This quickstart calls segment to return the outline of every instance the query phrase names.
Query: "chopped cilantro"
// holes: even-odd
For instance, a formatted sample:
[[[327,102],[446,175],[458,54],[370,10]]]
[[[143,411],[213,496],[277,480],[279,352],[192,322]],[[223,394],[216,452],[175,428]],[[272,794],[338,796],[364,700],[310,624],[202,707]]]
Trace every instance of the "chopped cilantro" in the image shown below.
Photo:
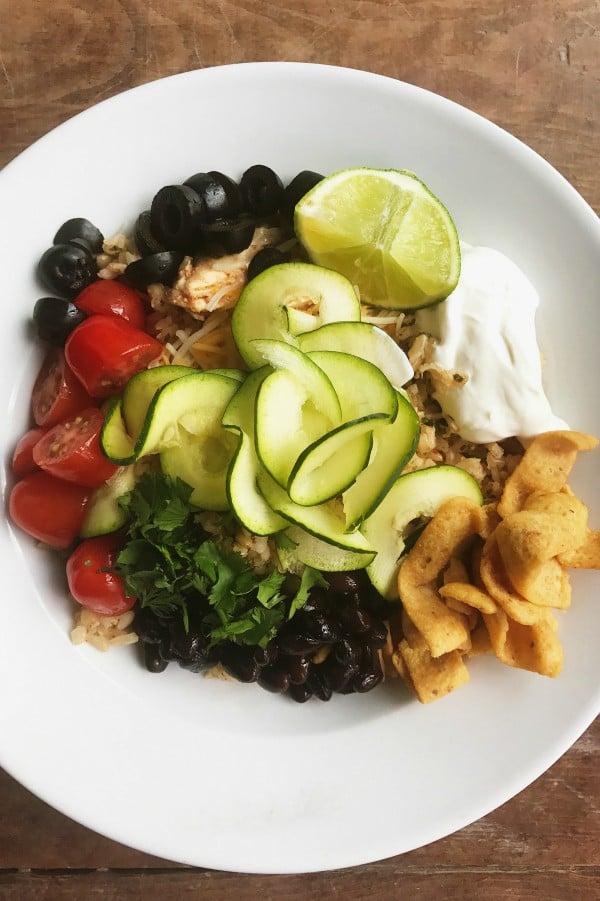
[[[180,480],[173,480],[161,473],[145,472],[132,491],[122,497],[120,501],[131,517],[126,543],[118,556],[115,568],[123,579],[128,594],[137,598],[141,605],[163,615],[180,615],[187,631],[192,614],[195,623],[200,622],[212,645],[227,639],[242,644],[264,646],[275,634],[279,625],[304,605],[313,585],[328,586],[321,573],[309,567],[305,568],[298,590],[293,596],[284,589],[285,576],[275,570],[265,576],[257,575],[247,559],[237,552],[223,548],[205,532],[198,520],[197,511],[188,504],[192,489]]]

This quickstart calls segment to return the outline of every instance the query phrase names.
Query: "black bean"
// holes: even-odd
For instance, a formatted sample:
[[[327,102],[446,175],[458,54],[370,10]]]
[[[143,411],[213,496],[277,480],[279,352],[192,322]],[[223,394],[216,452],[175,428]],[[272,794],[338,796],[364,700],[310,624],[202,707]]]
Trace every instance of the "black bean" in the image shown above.
[[[327,681],[325,673],[322,672],[320,667],[313,666],[305,684],[308,689],[312,691],[314,695],[323,701],[329,701],[332,695],[332,690]]]
[[[329,594],[325,589],[317,587],[313,587],[310,592],[309,596],[302,609],[308,611],[319,610],[325,612],[329,611],[331,604],[331,598]]]
[[[301,634],[305,634],[316,639],[323,644],[332,644],[339,640],[341,636],[339,623],[334,618],[327,616],[319,610],[307,610],[304,608],[294,617],[293,621]]]
[[[277,641],[280,651],[286,654],[303,656],[317,651],[323,645],[320,641],[312,636],[302,633],[290,624],[282,629],[278,637]]]
[[[291,684],[288,690],[288,695],[295,701],[299,703],[303,703],[309,700],[313,696],[313,692],[304,684],[300,685]]]
[[[161,673],[168,667],[168,661],[162,657],[158,646],[154,644],[144,644],[144,654],[145,664],[148,671],[154,673]]]
[[[259,667],[255,660],[252,648],[229,644],[222,648],[219,655],[220,662],[227,673],[236,679],[241,682],[247,683],[256,681],[259,671]]]
[[[331,588],[334,593],[342,595],[346,595],[358,592],[361,584],[360,575],[358,571],[350,571],[346,572],[334,572],[326,573],[325,577]]]
[[[207,668],[209,664],[206,654],[206,640],[200,633],[190,630],[187,634],[181,625],[171,633],[169,648],[169,658],[177,661],[182,668],[197,672]]]
[[[358,664],[353,662],[349,663],[343,663],[338,660],[331,654],[319,667],[319,671],[332,691],[339,692],[349,683],[350,679],[356,675],[358,670]]]
[[[311,662],[308,658],[301,656],[291,656],[280,661],[280,665],[289,672],[290,682],[295,685],[303,684],[306,680],[309,674],[311,666]]]
[[[265,648],[256,647],[253,654],[255,662],[260,666],[263,666],[272,663],[278,658],[279,650],[274,640],[271,640]]]
[[[366,646],[363,651],[363,660],[359,672],[352,680],[352,686],[356,692],[363,693],[368,692],[380,684],[383,679],[383,673],[379,656],[376,649]]]
[[[149,609],[138,609],[135,615],[134,628],[141,641],[147,644],[159,644],[166,634],[166,628],[155,616]]]
[[[286,692],[290,686],[290,675],[282,669],[276,664],[271,664],[260,669],[257,680],[258,684],[263,688],[269,691],[276,693]]]
[[[343,627],[352,634],[361,634],[369,631],[373,625],[373,621],[370,615],[364,610],[360,608],[356,608],[348,607],[341,610],[339,614],[340,620]]]
[[[336,644],[333,649],[333,655],[335,659],[341,663],[346,665],[350,664],[358,667],[362,654],[362,646],[358,643],[348,638],[344,638],[342,641]]]
[[[387,629],[384,623],[379,620],[374,620],[372,625],[368,632],[366,637],[369,645],[375,648],[383,648],[387,642]]]

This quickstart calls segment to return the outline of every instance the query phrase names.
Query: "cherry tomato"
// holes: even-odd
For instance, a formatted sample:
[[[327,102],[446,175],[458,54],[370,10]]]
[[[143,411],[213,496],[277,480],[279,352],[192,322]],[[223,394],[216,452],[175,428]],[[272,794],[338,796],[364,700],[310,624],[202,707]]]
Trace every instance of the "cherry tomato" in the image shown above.
[[[9,513],[14,523],[33,537],[57,549],[69,548],[77,536],[83,521],[86,507],[91,491],[83,487],[57,479],[42,470],[26,476],[15,485],[11,493],[9,503]]]
[[[92,397],[107,397],[118,393],[136,372],[146,369],[151,362],[159,357],[163,350],[160,342],[118,317],[92,314],[70,334],[65,345],[66,360]]]
[[[12,460],[12,470],[15,476],[20,479],[27,475],[36,471],[38,467],[33,458],[33,448],[43,436],[46,432],[46,429],[39,427],[31,429],[25,433],[17,443],[14,450]]]
[[[83,606],[103,615],[119,615],[131,609],[137,599],[126,595],[123,581],[117,573],[103,571],[114,566],[120,547],[119,538],[114,535],[107,535],[84,540],[68,558],[66,570],[69,589],[76,601]]]
[[[79,380],[67,364],[62,349],[53,347],[48,353],[37,377],[32,392],[32,408],[34,420],[38,426],[51,427],[94,403]]]
[[[74,303],[81,310],[90,314],[101,314],[121,317],[135,327],[144,330],[145,324],[146,310],[140,294],[134,289],[122,283],[112,279],[108,280],[99,279],[88,286],[75,298]]]
[[[118,467],[107,459],[100,447],[100,434],[104,421],[104,415],[101,410],[95,407],[90,407],[56,425],[41,438],[33,449],[33,461],[43,470],[56,477],[83,486],[94,487],[104,483],[115,473]]]

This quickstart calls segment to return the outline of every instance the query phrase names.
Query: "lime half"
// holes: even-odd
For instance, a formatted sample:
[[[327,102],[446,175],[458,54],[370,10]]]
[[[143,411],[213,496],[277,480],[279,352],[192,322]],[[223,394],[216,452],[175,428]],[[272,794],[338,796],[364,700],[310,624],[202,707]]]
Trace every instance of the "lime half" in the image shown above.
[[[295,209],[295,231],[313,262],[342,273],[358,287],[362,301],[380,307],[399,309],[413,309],[429,305],[447,297],[456,286],[460,272],[460,251],[457,231],[449,212],[439,200],[413,173],[401,170],[362,168],[344,169],[323,179],[300,200]]]

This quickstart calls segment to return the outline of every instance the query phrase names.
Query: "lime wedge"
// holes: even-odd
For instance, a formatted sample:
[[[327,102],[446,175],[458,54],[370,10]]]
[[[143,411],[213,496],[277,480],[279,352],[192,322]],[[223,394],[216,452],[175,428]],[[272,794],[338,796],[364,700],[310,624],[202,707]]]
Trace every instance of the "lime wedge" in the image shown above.
[[[447,209],[413,173],[401,170],[362,168],[344,169],[323,179],[300,200],[295,209],[295,231],[313,262],[341,273],[358,287],[362,301],[375,306],[396,309],[413,309],[429,305],[447,297],[456,286],[460,272],[460,251],[457,230]]]

